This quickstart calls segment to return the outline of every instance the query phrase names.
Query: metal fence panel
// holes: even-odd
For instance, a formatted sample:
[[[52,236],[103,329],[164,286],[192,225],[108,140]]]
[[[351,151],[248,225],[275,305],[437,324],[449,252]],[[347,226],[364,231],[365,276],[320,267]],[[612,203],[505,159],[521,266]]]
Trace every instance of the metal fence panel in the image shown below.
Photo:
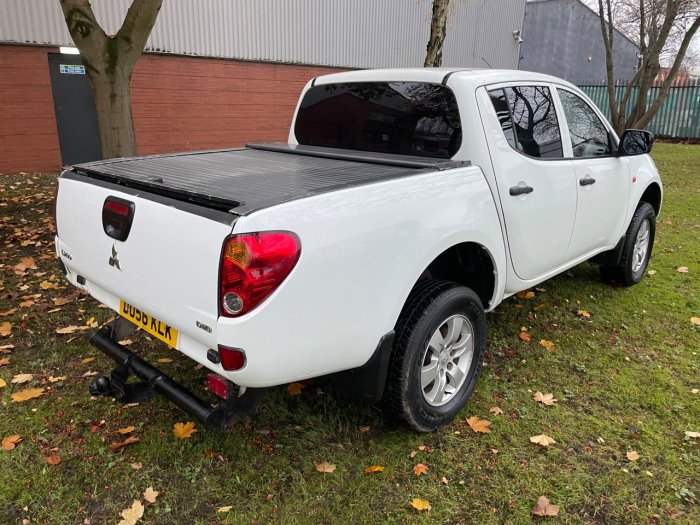
[[[652,120],[647,126],[648,130],[657,135],[662,135],[674,138],[700,138],[700,84],[683,86],[675,86],[671,88],[668,96],[661,106]],[[610,115],[607,86],[603,85],[579,86],[593,101],[609,120]],[[637,98],[639,88],[634,86],[625,109],[628,115]],[[651,87],[648,93],[647,108],[654,102],[660,91],[661,87]],[[623,99],[626,86],[618,84],[615,88],[615,98],[618,103]]]

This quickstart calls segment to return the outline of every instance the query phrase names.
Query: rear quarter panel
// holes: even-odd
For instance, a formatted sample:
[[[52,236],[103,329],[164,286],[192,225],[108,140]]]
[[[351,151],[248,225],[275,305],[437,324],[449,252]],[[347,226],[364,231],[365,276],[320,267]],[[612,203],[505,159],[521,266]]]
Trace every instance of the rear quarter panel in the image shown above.
[[[496,268],[503,268],[505,263],[500,224],[491,193],[480,168],[470,167],[420,175],[352,188],[284,204],[238,219],[233,233],[279,230],[294,231],[301,240],[301,258],[288,278],[272,296],[250,313],[240,318],[219,318],[217,333],[218,343],[245,349],[247,356],[246,368],[227,375],[236,383],[247,386],[267,386],[321,375],[360,366],[370,358],[382,335],[392,330],[411,288],[432,260],[449,247],[465,241],[479,242],[490,252]],[[496,298],[501,296],[504,283],[497,279]]]

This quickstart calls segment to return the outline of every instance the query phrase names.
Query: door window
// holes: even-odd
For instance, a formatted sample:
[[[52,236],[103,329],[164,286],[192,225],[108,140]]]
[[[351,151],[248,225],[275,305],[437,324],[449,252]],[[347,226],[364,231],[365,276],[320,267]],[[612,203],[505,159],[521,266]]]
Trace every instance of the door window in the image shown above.
[[[545,86],[515,86],[502,89],[491,91],[490,96],[505,135],[512,147],[518,151],[532,157],[539,158],[562,158],[563,154],[560,129],[556,112],[550,90]],[[505,114],[506,109],[510,114]]]
[[[610,135],[605,125],[586,101],[573,93],[560,89],[558,91],[564,111],[572,145],[574,158],[610,155],[611,151]]]

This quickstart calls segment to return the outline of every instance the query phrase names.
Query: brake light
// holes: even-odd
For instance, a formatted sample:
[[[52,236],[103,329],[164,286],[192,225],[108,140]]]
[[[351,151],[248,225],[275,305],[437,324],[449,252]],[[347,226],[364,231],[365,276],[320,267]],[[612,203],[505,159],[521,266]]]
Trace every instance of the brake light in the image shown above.
[[[121,241],[125,241],[129,234],[132,225],[135,208],[135,203],[115,197],[111,196],[104,200],[102,212],[102,222],[104,231],[108,236]]]
[[[220,315],[228,317],[237,317],[251,311],[277,289],[294,267],[300,256],[300,243],[298,237],[290,232],[264,232],[229,236],[224,243],[221,260],[220,275]]]

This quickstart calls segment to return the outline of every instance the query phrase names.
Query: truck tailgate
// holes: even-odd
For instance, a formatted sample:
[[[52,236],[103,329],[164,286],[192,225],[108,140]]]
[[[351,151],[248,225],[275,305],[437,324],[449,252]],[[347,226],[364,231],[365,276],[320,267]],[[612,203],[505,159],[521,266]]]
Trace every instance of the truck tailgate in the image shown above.
[[[143,191],[134,191],[103,182],[91,183],[76,176],[61,176],[56,207],[57,229],[57,250],[68,271],[68,280],[87,291],[110,308],[120,310],[120,299],[179,331],[177,348],[189,354],[197,347],[216,348],[216,327],[218,314],[217,295],[219,263],[223,241],[231,231],[234,218],[228,214],[228,222],[212,219],[210,210],[198,214],[174,205],[162,197],[154,199]],[[109,237],[103,229],[102,214],[104,201],[109,195],[134,202],[133,221],[129,235],[124,242]]]

